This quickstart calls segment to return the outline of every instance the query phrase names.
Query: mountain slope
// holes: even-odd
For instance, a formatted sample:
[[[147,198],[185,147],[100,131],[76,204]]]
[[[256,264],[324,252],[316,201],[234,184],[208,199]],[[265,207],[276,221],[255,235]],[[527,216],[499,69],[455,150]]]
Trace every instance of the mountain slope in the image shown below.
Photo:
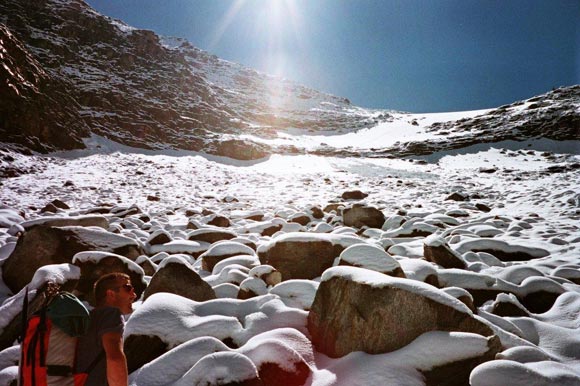
[[[94,133],[127,145],[146,148],[180,148],[233,156],[237,158],[255,158],[264,156],[267,150],[264,146],[248,144],[223,135],[295,127],[314,130],[369,125],[376,122],[350,113],[354,109],[346,99],[328,95],[279,79],[273,78],[216,58],[183,42],[176,48],[161,43],[158,36],[150,31],[134,29],[97,13],[81,0],[63,1],[58,0],[28,1],[7,0],[0,4],[1,21],[6,25],[2,33],[20,46],[21,54],[6,52],[15,61],[8,66],[13,70],[25,65],[17,58],[25,57],[35,61],[35,77],[43,77],[50,83],[65,85],[57,88],[66,91],[62,99],[56,98],[51,88],[41,88],[29,96],[21,95],[2,111],[2,131],[10,141],[21,143],[40,151],[52,148],[72,149],[81,145],[77,139],[67,142],[57,140],[51,135],[40,135],[37,126],[56,126],[77,138],[77,134],[87,135],[87,127]],[[29,104],[35,100],[32,117],[43,108],[45,116],[36,122],[18,125],[17,107]],[[79,124],[57,125],[63,112],[69,112]],[[56,99],[56,105],[45,104],[44,99]],[[228,143],[238,147],[240,151],[226,149]],[[215,79],[219,76],[226,80],[220,84]],[[25,139],[36,138],[33,143]]]
[[[5,142],[16,143],[33,150],[44,152],[60,149],[76,149],[86,146],[86,138],[97,135],[128,146],[149,149],[179,149],[199,151],[239,159],[256,159],[275,153],[386,157],[425,155],[444,150],[463,148],[477,143],[542,138],[580,140],[580,86],[557,89],[546,94],[466,118],[448,118],[444,115],[436,122],[419,115],[365,109],[351,105],[348,99],[333,96],[220,59],[193,46],[184,39],[159,37],[151,31],[135,29],[98,13],[81,0],[6,0],[0,3],[0,46],[3,62],[0,77],[2,100],[0,108],[0,134]],[[402,131],[410,134],[397,143],[372,142],[366,146],[336,146],[337,136],[348,136],[364,130],[384,131],[383,137],[393,137],[389,132]],[[301,140],[293,141],[296,134],[309,137],[310,142],[317,141],[317,146],[304,147]]]

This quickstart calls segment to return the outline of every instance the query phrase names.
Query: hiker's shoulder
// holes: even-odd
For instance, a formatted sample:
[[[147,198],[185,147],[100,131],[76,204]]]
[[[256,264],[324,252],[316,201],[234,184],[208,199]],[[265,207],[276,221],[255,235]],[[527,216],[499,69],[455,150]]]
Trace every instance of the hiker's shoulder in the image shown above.
[[[106,319],[119,320],[123,320],[121,312],[118,308],[109,306],[101,306],[103,307],[98,307],[91,310],[90,315],[91,319],[98,320]]]

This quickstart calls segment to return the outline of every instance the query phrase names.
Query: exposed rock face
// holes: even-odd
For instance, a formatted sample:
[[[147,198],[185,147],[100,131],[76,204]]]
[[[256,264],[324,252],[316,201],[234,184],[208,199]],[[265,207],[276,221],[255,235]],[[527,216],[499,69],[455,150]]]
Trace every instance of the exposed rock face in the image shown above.
[[[273,266],[282,274],[282,281],[293,279],[313,279],[320,276],[327,269],[331,267],[335,259],[348,245],[333,242],[331,239],[323,237],[323,235],[316,235],[312,234],[307,236],[297,233],[295,234],[288,234],[279,239],[274,239],[271,246],[268,248],[258,249],[258,253],[261,263]],[[352,244],[359,242],[361,241],[353,237]]]
[[[185,40],[162,41],[155,33],[125,26],[97,13],[81,0],[63,2],[57,1],[7,0],[0,3],[0,12],[6,25],[0,31],[4,67],[0,71],[0,83],[3,99],[0,109],[2,138],[39,151],[85,147],[81,139],[94,133],[128,145],[144,148],[174,147],[191,150],[201,150],[238,159],[258,159],[271,154],[268,146],[237,138],[242,131],[268,135],[269,130],[296,127],[313,131],[354,127],[369,127],[380,120],[375,117],[360,118],[345,113],[346,109],[355,109],[348,100],[321,93],[282,79],[277,79],[217,58],[192,46]],[[286,103],[278,103],[280,89],[284,92]],[[311,111],[324,102],[331,104],[316,112]]]
[[[4,281],[14,294],[25,286],[32,278],[37,269],[49,264],[71,263],[73,257],[76,253],[89,250],[110,252],[134,259],[143,253],[141,246],[133,239],[92,228],[72,227],[50,227],[39,225],[29,229],[18,240],[15,251],[3,262],[2,271]]]
[[[234,232],[226,230],[216,229],[200,229],[190,233],[188,237],[189,240],[201,242],[206,242],[212,244],[218,241],[225,240],[229,240],[237,236]]]
[[[426,260],[437,264],[445,268],[454,268],[465,269],[466,265],[460,255],[451,249],[444,239],[437,236],[430,236],[424,244],[424,256]],[[428,240],[435,240],[440,242],[433,243],[428,242]]]
[[[3,65],[0,69],[0,93],[2,100],[0,107],[0,136],[3,141],[17,143],[34,150],[43,152],[54,149],[74,149],[83,147],[81,136],[88,136],[88,127],[80,117],[80,105],[66,92],[71,86],[66,80],[56,77],[44,69],[44,67],[17,36],[4,25],[0,24],[0,53]],[[0,6],[1,14],[6,15]]]
[[[157,336],[135,335],[131,335],[124,340],[124,350],[127,360],[127,364],[129,373],[134,371],[165,353],[168,348],[168,344],[164,342]]]
[[[495,359],[496,354],[502,350],[498,336],[493,336],[488,342],[488,350],[483,354],[473,358],[469,358],[439,366],[428,371],[423,371],[426,386],[470,386],[470,375],[473,369],[480,364]]]
[[[144,301],[154,293],[163,292],[167,292],[172,293],[200,302],[217,298],[211,286],[202,279],[195,271],[186,265],[176,262],[169,262],[161,267],[153,276],[144,294]]]
[[[342,193],[341,197],[346,200],[360,200],[365,198],[369,195],[368,194],[360,191],[361,190],[356,190],[352,191],[346,191]]]
[[[331,357],[340,357],[355,351],[362,351],[372,354],[387,353],[405,346],[422,334],[429,331],[458,331],[475,333],[485,336],[493,335],[492,329],[473,317],[468,309],[456,299],[445,294],[426,284],[412,280],[395,278],[361,268],[343,267],[335,267],[326,272],[316,294],[308,319],[308,329],[317,350]]]
[[[371,228],[381,228],[385,220],[384,214],[376,208],[363,205],[355,205],[351,207],[343,210],[343,220],[345,225],[359,228],[363,226],[367,226]]]

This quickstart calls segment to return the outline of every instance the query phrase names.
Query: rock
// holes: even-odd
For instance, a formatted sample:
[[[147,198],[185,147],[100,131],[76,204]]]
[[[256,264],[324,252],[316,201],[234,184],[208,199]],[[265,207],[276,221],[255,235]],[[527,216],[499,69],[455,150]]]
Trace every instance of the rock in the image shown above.
[[[327,205],[326,205],[323,210],[324,212],[328,213],[332,211],[334,211],[338,214],[340,214],[340,208],[345,206],[344,205],[343,203],[331,203]]]
[[[380,229],[385,221],[385,216],[381,211],[371,206],[359,205],[355,205],[351,207],[343,210],[343,221],[346,226],[352,226],[358,228],[365,226],[372,228],[376,228]]]
[[[305,226],[313,220],[307,215],[303,213],[297,213],[289,218],[287,222],[297,223],[301,225]]]
[[[153,276],[144,294],[143,300],[145,300],[154,293],[165,292],[176,294],[198,302],[214,299],[216,298],[215,294],[211,286],[202,279],[185,260],[171,257],[164,260],[160,265],[157,271]]]
[[[321,219],[324,217],[324,213],[321,208],[320,208],[316,206],[311,206],[313,207],[308,208],[308,212],[312,215],[313,218],[317,219]]]
[[[53,227],[78,226],[83,227],[97,227],[105,229],[109,228],[109,222],[104,216],[96,215],[81,215],[83,216],[65,217],[43,217],[36,219],[23,222],[21,225],[26,229],[30,228],[37,225],[41,225]]]
[[[160,201],[160,197],[152,195],[148,195],[147,198],[148,201],[152,201],[156,202]]]
[[[474,318],[470,310],[455,298],[425,283],[407,279],[395,278],[362,268],[346,267],[333,267],[324,273],[308,318],[307,326],[317,351],[333,358],[341,357],[355,351],[363,351],[370,354],[388,353],[403,347],[425,332],[434,331],[455,331],[475,333],[488,337],[494,334],[488,326]]]
[[[342,251],[351,245],[360,243],[361,239],[351,236],[316,233],[302,233],[298,232],[284,234],[271,240],[268,244],[264,244],[257,249],[261,264],[270,265],[279,271],[282,275],[282,280],[299,279],[313,279],[320,276],[324,271],[332,266],[335,258],[339,256]]]
[[[99,278],[108,273],[119,272],[129,275],[138,300],[148,284],[143,279],[144,273],[143,269],[135,262],[125,257],[113,253],[105,252],[86,251],[75,254],[73,260],[73,264],[79,267],[81,271],[81,276],[76,289],[82,294],[84,299],[88,300],[91,305],[95,306],[94,302],[93,291],[94,284]]]
[[[29,228],[24,235],[19,238],[14,251],[4,262],[2,268],[3,280],[14,294],[28,284],[37,269],[49,264],[71,263],[74,255],[82,251],[103,251],[118,254],[133,259],[144,253],[140,244],[133,239],[93,228],[73,227],[51,227],[40,225]]]
[[[167,231],[163,230],[159,230],[151,234],[151,235],[147,241],[148,245],[158,245],[167,243],[171,241],[172,241],[170,234]]]
[[[51,203],[48,204],[40,210],[40,213],[54,213],[58,212],[58,208]]]
[[[358,190],[353,190],[355,191],[346,191],[342,193],[341,197],[345,200],[360,200],[365,198],[369,195]]]
[[[470,380],[470,376],[473,369],[482,363],[494,360],[497,354],[502,351],[501,342],[497,336],[494,336],[487,341],[488,350],[481,355],[474,357],[448,363],[431,369],[427,371],[421,371],[425,379],[425,385],[448,386],[467,386],[471,385]]]
[[[282,281],[282,274],[273,267],[269,265],[261,265],[251,268],[251,269],[248,275],[251,277],[255,277],[260,279],[264,281],[267,286],[274,286],[278,284]]]
[[[256,255],[253,249],[241,243],[230,241],[223,241],[212,245],[208,250],[199,256],[202,262],[202,269],[212,272],[214,267],[218,262],[230,257],[240,255]]]
[[[481,211],[486,213],[491,211],[491,208],[488,206],[482,203],[476,203],[475,206],[477,209]]]
[[[525,308],[517,299],[513,294],[508,294],[500,293],[497,297],[493,304],[490,312],[496,315],[503,317],[529,317],[530,315],[528,311]]]
[[[57,208],[66,210],[71,208],[68,205],[62,201],[58,199],[54,199],[56,200],[51,201],[51,204],[55,206]]]
[[[155,273],[157,269],[157,265],[151,261],[149,257],[145,255],[140,255],[135,261],[143,270],[146,276],[153,276]]]
[[[460,201],[465,201],[469,199],[469,196],[463,193],[459,192],[454,192],[445,199],[446,200]]]
[[[236,233],[232,231],[212,228],[203,228],[192,231],[188,236],[188,240],[196,241],[201,242],[206,242],[212,244],[218,241],[226,240],[230,240],[236,237]]]
[[[353,245],[345,249],[340,255],[340,259],[338,265],[346,266],[350,266],[369,269],[381,273],[396,277],[406,278],[405,274],[397,261],[381,248],[366,243]]]
[[[467,266],[459,254],[450,248],[445,239],[437,235],[431,235],[425,239],[423,246],[424,256],[426,260],[437,264],[445,268],[453,268],[466,269]]]
[[[124,341],[124,350],[127,360],[128,373],[131,373],[165,353],[169,348],[168,344],[164,342],[157,336],[139,335],[129,335]]]
[[[257,296],[264,295],[268,293],[267,285],[262,279],[255,277],[248,277],[239,284],[239,290],[237,298],[241,300],[249,299]]]
[[[219,215],[214,215],[213,218],[206,224],[221,227],[229,227],[230,225],[230,220],[227,218],[223,216]]]

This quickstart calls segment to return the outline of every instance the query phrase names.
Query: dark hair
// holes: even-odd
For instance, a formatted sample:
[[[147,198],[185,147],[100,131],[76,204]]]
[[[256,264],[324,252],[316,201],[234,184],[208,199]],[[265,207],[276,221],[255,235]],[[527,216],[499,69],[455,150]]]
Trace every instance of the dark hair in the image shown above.
[[[98,306],[102,306],[106,298],[106,294],[107,290],[110,290],[115,288],[118,279],[130,279],[129,275],[119,272],[115,272],[104,275],[97,280],[94,285],[94,290],[95,304]]]

